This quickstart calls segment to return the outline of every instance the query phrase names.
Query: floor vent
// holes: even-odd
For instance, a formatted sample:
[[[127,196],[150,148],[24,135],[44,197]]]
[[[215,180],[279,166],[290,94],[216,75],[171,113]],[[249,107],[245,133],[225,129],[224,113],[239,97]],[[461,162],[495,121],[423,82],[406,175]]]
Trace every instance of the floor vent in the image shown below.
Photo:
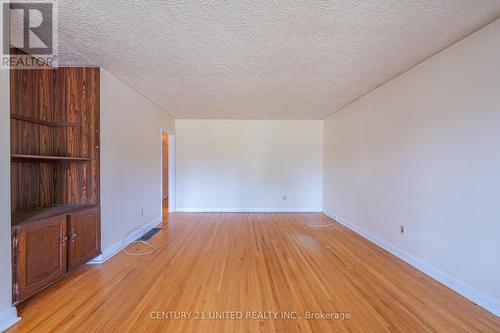
[[[147,232],[141,237],[137,240],[143,241],[147,241],[153,236],[161,230],[161,228],[155,227]]]

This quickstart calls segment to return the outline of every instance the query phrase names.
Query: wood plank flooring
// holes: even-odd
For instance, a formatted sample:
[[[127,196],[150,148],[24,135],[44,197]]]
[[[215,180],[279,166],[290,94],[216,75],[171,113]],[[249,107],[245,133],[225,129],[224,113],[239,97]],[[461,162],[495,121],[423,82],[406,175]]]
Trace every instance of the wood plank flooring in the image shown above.
[[[326,224],[332,221],[321,214],[302,214],[176,213],[168,215],[168,221],[162,224],[163,230],[151,239],[156,249],[148,256],[131,256],[121,252],[103,264],[86,266],[17,307],[23,320],[8,332],[287,332],[500,332],[500,319],[347,229],[339,224],[319,229],[310,228],[305,224]],[[306,319],[307,312],[335,317]],[[181,316],[183,311],[186,318],[168,319],[169,316]],[[251,319],[253,311],[259,318]],[[273,314],[264,311],[277,312],[275,320]]]

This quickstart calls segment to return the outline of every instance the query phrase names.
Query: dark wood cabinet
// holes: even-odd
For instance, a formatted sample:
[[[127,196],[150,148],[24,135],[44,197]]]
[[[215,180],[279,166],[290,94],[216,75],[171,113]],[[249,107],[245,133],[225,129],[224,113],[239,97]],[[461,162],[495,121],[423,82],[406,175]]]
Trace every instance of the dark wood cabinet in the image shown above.
[[[69,215],[68,220],[68,235],[69,239],[68,258],[68,269],[71,270],[85,263],[96,256],[100,254],[100,225],[99,210],[96,206],[96,208],[89,209]]]
[[[67,264],[66,260],[67,256],[67,242],[66,221],[66,217],[55,217],[36,222],[21,225],[14,229],[13,242],[13,249],[15,268],[14,275],[15,279],[13,291],[15,298],[21,300],[27,298],[35,292],[55,281],[65,274],[67,269]]]
[[[11,189],[13,265],[13,298],[15,304],[34,294],[62,276],[100,254],[100,190],[99,177],[100,143],[99,120],[100,68],[67,67],[31,70],[13,69],[10,74],[11,120]]]

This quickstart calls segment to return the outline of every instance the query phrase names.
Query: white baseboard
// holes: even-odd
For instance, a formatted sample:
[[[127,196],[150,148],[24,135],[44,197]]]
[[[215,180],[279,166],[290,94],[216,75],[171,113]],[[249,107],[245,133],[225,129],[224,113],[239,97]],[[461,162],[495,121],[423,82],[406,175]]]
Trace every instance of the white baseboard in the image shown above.
[[[18,322],[21,318],[17,316],[17,311],[15,307],[10,307],[10,308],[1,313],[0,314],[0,332],[3,332]]]
[[[226,212],[243,213],[296,213],[300,212],[307,213],[311,213],[316,212],[314,213],[322,212],[321,208],[176,208],[176,212],[198,212],[196,213],[207,212],[222,213]]]
[[[123,239],[115,243],[109,247],[103,250],[101,255],[100,255],[88,262],[88,264],[101,264],[116,254],[133,241],[140,237],[144,234],[158,225],[163,221],[161,216],[151,222],[137,229],[133,232],[126,236],[126,239]]]
[[[338,222],[375,244],[401,259],[419,270],[445,285],[495,315],[500,317],[500,301],[482,292],[475,289],[462,281],[435,267],[390,243],[381,238],[370,233],[336,214],[324,210],[323,214],[332,219]]]

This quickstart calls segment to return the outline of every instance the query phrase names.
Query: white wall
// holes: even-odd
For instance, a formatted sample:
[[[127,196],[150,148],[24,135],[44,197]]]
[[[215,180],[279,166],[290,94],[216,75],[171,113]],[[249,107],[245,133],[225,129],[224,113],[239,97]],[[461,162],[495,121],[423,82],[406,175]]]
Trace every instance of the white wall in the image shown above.
[[[174,121],[169,115],[144,97],[106,71],[101,69],[101,197],[102,229],[102,247],[104,252],[121,240],[134,229],[145,225],[161,218],[162,196],[162,168],[161,159],[162,143],[161,128],[174,130]],[[140,215],[143,209],[144,215]]]
[[[242,120],[176,120],[176,210],[181,211],[317,211],[321,209],[322,191],[322,122],[314,120],[296,121]],[[288,199],[283,200],[284,194]]]
[[[11,251],[11,224],[10,187],[10,115],[9,92],[9,71],[0,69],[0,331],[10,326],[18,320],[15,308],[11,306],[12,302],[12,289]],[[0,28],[0,36],[2,36],[2,32]],[[2,44],[0,39],[0,47]]]
[[[500,20],[496,22],[372,92],[327,119],[324,125],[324,180],[325,212],[338,216],[369,233],[450,275],[465,294],[500,314],[500,51]],[[406,225],[406,235],[399,235],[400,224]]]
[[[12,288],[11,273],[11,251],[10,246],[11,242],[10,189],[10,119],[9,88],[9,75],[8,70],[0,69],[0,331],[12,325],[17,319],[17,314],[15,308],[11,306],[12,302],[11,295]],[[3,44],[3,24],[0,24],[0,48]]]

